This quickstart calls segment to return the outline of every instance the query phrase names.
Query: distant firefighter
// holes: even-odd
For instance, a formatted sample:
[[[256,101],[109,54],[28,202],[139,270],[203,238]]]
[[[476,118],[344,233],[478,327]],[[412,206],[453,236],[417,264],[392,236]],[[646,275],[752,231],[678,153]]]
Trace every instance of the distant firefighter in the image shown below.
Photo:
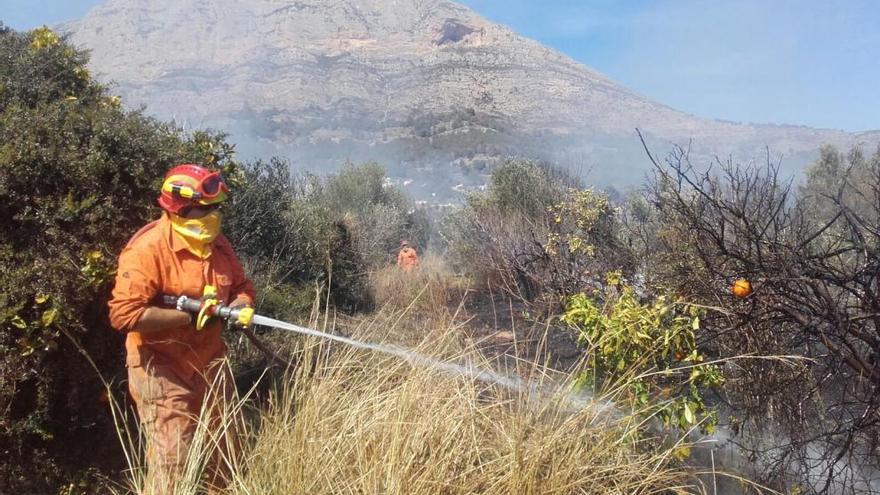
[[[398,254],[397,263],[398,267],[407,273],[412,272],[416,267],[417,269],[419,263],[418,256],[414,248],[410,246],[408,240],[402,240],[400,243],[400,250]]]

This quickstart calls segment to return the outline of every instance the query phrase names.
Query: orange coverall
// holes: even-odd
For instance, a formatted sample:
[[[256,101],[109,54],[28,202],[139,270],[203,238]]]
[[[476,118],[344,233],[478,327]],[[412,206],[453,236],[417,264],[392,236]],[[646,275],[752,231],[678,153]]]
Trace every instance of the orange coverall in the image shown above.
[[[227,239],[221,235],[213,242],[211,255],[204,261],[188,251],[184,240],[172,230],[168,217],[164,214],[161,219],[142,228],[129,242],[120,255],[115,287],[109,304],[111,325],[121,331],[127,332],[126,343],[129,390],[134,400],[147,437],[148,478],[157,478],[164,481],[152,482],[156,493],[166,490],[170,479],[175,479],[186,459],[187,452],[206,393],[212,381],[219,377],[223,384],[219,393],[230,399],[234,393],[231,378],[219,362],[225,355],[225,346],[220,337],[222,323],[216,320],[201,331],[196,331],[193,324],[177,328],[148,333],[139,332],[137,326],[143,312],[164,294],[201,297],[205,285],[214,285],[222,302],[252,305],[255,293],[252,283],[247,278]]]
[[[406,272],[408,273],[418,266],[419,261],[415,249],[409,246],[404,246],[399,252],[397,260],[397,265]]]

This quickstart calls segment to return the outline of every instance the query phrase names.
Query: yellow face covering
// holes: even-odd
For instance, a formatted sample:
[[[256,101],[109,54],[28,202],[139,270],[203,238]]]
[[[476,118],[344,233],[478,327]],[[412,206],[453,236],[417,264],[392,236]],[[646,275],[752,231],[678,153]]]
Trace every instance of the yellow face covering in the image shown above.
[[[220,233],[222,216],[219,212],[215,211],[200,218],[185,218],[175,214],[169,214],[170,219],[173,230],[181,236],[186,242],[189,251],[203,259],[209,257],[211,253],[211,244]]]

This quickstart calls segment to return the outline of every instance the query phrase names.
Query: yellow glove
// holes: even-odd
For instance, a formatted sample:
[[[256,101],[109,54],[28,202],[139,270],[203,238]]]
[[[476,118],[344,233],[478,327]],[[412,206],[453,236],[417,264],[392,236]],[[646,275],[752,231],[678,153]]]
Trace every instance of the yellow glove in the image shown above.
[[[218,299],[217,299],[216,288],[212,286],[205,286],[201,300],[201,305],[196,320],[195,327],[197,331],[201,331],[215,319],[217,315],[217,309],[222,306],[222,302]]]
[[[254,314],[254,309],[249,306],[245,306],[240,309],[239,308],[236,320],[233,323],[234,326],[240,328],[249,328],[251,327]]]

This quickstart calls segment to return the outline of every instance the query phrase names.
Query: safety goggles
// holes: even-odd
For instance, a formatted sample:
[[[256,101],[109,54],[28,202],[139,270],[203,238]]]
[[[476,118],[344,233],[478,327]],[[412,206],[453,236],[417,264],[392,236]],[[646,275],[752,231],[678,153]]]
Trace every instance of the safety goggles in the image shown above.
[[[177,183],[179,178],[174,176],[168,178],[163,185],[163,190],[173,195],[196,202],[206,201],[209,202],[230,191],[219,172],[212,172],[206,176],[193,187]],[[194,179],[190,177],[184,177],[185,181],[189,182]]]

